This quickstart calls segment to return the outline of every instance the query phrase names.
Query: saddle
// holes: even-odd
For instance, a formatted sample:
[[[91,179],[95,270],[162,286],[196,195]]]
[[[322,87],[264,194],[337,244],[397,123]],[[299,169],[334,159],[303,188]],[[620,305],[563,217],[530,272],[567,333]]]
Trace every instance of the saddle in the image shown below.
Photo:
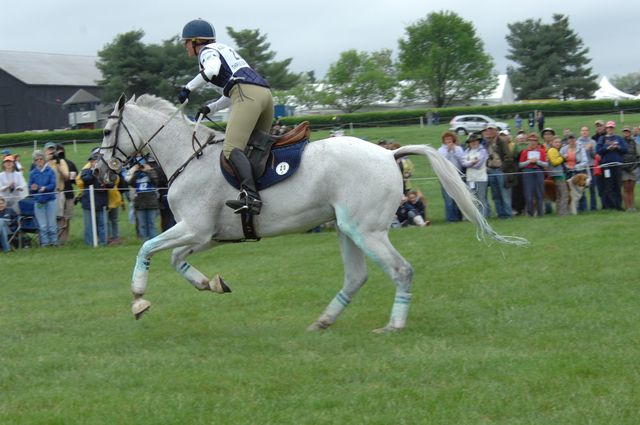
[[[273,149],[288,147],[309,139],[310,135],[309,121],[304,121],[283,135],[279,136],[270,135],[256,129],[252,133],[245,149],[245,153],[251,164],[254,176],[257,180],[265,174],[266,166],[271,153]],[[221,154],[220,161],[223,172],[235,178],[236,177],[228,160]]]

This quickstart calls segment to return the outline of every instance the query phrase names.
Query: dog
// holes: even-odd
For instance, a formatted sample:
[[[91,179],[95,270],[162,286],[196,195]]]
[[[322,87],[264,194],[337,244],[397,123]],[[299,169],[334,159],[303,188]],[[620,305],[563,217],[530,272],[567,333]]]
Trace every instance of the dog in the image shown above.
[[[589,175],[580,173],[582,174],[575,174],[572,178],[568,179],[566,183],[568,187],[569,195],[569,210],[572,215],[576,215],[578,203],[583,194],[585,189],[590,183]],[[553,180],[545,179],[544,184],[544,200],[547,201],[556,202],[557,194],[556,188]]]

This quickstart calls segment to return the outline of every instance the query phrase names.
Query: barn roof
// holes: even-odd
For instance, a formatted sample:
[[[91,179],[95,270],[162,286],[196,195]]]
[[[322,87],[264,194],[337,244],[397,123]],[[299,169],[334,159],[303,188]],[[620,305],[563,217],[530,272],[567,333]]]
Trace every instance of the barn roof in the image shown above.
[[[26,84],[33,85],[76,86],[96,86],[98,80],[103,78],[95,64],[98,57],[92,56],[86,56],[28,52],[0,50],[0,68],[9,74]]]

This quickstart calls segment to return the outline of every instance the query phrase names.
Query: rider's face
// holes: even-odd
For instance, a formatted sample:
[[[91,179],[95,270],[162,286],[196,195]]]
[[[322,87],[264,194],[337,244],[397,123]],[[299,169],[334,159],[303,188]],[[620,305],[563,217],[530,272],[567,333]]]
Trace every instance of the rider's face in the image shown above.
[[[185,48],[189,57],[195,57],[196,55],[193,44],[191,41],[192,40],[186,40],[184,43]]]

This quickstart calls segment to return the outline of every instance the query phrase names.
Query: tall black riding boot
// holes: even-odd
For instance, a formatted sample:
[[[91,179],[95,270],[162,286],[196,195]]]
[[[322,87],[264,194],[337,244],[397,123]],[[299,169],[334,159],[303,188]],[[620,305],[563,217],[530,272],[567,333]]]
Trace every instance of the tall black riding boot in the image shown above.
[[[251,164],[244,152],[237,148],[232,150],[229,160],[235,174],[241,185],[241,191],[238,199],[226,201],[225,204],[234,210],[235,213],[238,214],[244,211],[257,215],[260,213],[262,202],[259,194],[257,190]]]

